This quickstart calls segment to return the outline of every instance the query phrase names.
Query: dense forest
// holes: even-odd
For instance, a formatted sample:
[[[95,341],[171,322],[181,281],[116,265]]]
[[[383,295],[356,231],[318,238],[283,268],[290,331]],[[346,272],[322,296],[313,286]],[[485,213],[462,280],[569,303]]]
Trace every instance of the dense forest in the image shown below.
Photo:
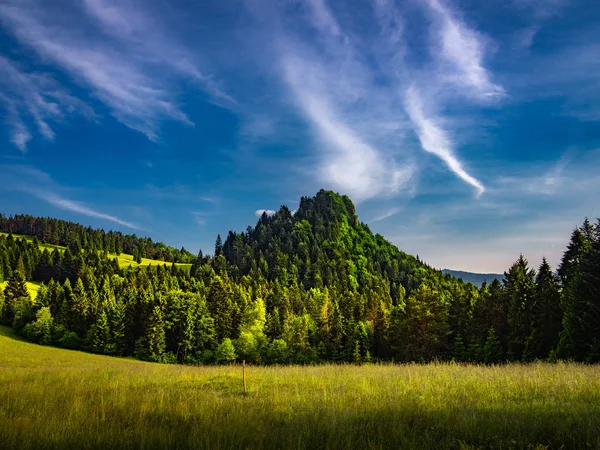
[[[255,227],[240,233],[230,232],[224,241],[218,236],[213,255],[194,255],[152,241],[115,232],[106,233],[59,220],[21,216],[0,218],[0,231],[36,237],[28,240],[9,235],[0,235],[0,281],[7,280],[4,292],[0,291],[0,318],[27,338],[38,343],[155,361],[209,364],[243,360],[263,364],[341,362],[452,360],[477,363],[569,359],[593,363],[600,361],[600,221],[595,225],[586,220],[573,234],[556,274],[545,259],[535,271],[522,255],[499,280],[477,287],[437,270],[403,252],[359,222],[350,198],[322,190],[314,197],[303,197],[295,214],[284,206],[272,216],[262,214]],[[125,252],[151,258],[193,263],[190,270],[158,265],[122,269],[110,253]],[[29,296],[26,281],[43,282],[35,299]],[[41,250],[38,241],[63,245],[67,249]]]

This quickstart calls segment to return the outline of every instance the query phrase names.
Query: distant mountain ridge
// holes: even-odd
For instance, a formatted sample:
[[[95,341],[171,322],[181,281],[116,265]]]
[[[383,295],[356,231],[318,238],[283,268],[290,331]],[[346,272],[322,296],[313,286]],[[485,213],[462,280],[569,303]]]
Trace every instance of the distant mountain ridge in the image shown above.
[[[490,283],[495,279],[497,279],[501,282],[504,277],[504,274],[486,273],[475,273],[463,271],[447,269],[442,269],[442,273],[450,275],[463,280],[463,281],[472,283],[479,287],[483,282]]]

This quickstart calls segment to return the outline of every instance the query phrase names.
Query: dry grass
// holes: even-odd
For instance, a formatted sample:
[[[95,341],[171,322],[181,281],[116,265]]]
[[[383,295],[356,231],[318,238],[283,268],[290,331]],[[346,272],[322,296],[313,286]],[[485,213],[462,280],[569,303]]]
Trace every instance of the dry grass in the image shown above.
[[[100,356],[39,346],[18,340],[9,329],[0,327],[0,448],[222,448],[239,449],[283,448],[408,448],[600,448],[600,367],[571,364],[512,365],[497,367],[479,367],[450,364],[289,367],[249,367],[247,371],[249,394],[242,395],[241,370],[239,366],[209,367],[170,366]]]

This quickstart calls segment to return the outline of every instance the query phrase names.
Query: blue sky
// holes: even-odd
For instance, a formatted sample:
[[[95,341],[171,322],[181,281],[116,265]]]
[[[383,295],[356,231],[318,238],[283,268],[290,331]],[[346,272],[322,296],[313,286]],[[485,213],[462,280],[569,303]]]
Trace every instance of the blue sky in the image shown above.
[[[544,254],[556,267],[573,227],[600,214],[600,10],[593,1],[537,0],[470,1],[430,0],[376,0],[354,1],[312,0],[135,1],[131,0],[1,0],[0,9],[0,211],[59,217],[98,227],[148,235],[167,244],[212,252],[215,236],[254,225],[260,210],[274,210],[284,203],[294,210],[300,197],[326,187],[349,195],[356,203],[360,218],[401,248],[436,266],[481,272],[505,270],[522,252],[536,267]]]

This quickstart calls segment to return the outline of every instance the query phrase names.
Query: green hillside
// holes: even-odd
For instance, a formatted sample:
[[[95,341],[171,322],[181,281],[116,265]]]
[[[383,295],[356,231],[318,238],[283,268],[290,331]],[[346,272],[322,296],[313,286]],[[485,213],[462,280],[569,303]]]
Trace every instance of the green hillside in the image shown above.
[[[146,258],[141,258],[141,262],[136,262],[133,255],[124,253],[118,255],[115,253],[107,253],[107,256],[112,259],[117,259],[120,267],[146,267],[150,265],[161,265],[170,266],[174,264],[181,268],[190,268],[192,263],[176,263]],[[38,242],[38,246],[41,251],[47,250],[52,251],[57,250],[63,253],[66,247],[64,246]],[[18,239],[24,239],[28,242],[34,242],[34,237],[17,234],[12,234],[13,238]],[[10,234],[5,232],[0,232],[0,236],[4,236],[6,237]],[[32,293],[37,293],[37,290],[32,289]]]
[[[464,281],[472,283],[477,286],[481,286],[484,282],[488,284],[492,282],[496,279],[500,281],[504,278],[504,274],[484,273],[476,273],[457,270],[446,269],[442,269],[442,273],[451,275]]]
[[[600,367],[574,364],[547,364],[491,366],[463,366],[455,364],[405,365],[338,365],[271,367],[247,367],[247,396],[242,393],[241,369],[239,365],[202,367],[155,364],[40,346],[19,340],[11,329],[0,326],[0,449],[178,448],[219,449],[411,448],[577,449],[600,447],[600,428],[596,425],[600,412]]]
[[[27,216],[0,217],[0,229],[31,231],[34,240],[0,236],[0,281],[9,281],[0,297],[0,320],[32,341],[116,356],[131,356],[149,361],[209,364],[246,360],[255,364],[315,364],[329,362],[402,362],[453,361],[486,364],[517,362],[571,360],[593,363],[600,361],[600,317],[597,294],[600,290],[600,225],[585,221],[574,233],[556,274],[545,259],[535,270],[522,255],[504,274],[503,279],[478,287],[432,268],[418,258],[404,252],[360,222],[351,199],[323,189],[313,197],[303,197],[295,213],[285,206],[270,216],[265,214],[242,232],[230,231],[224,239],[217,235],[213,256],[199,253],[187,267],[176,265],[190,259],[188,253],[145,238],[86,228],[60,220]],[[34,299],[28,292],[26,282],[44,282]],[[40,236],[54,245],[64,245],[64,250],[39,248]],[[151,255],[176,263],[169,266],[143,259]],[[117,259],[112,251],[133,250]]]

